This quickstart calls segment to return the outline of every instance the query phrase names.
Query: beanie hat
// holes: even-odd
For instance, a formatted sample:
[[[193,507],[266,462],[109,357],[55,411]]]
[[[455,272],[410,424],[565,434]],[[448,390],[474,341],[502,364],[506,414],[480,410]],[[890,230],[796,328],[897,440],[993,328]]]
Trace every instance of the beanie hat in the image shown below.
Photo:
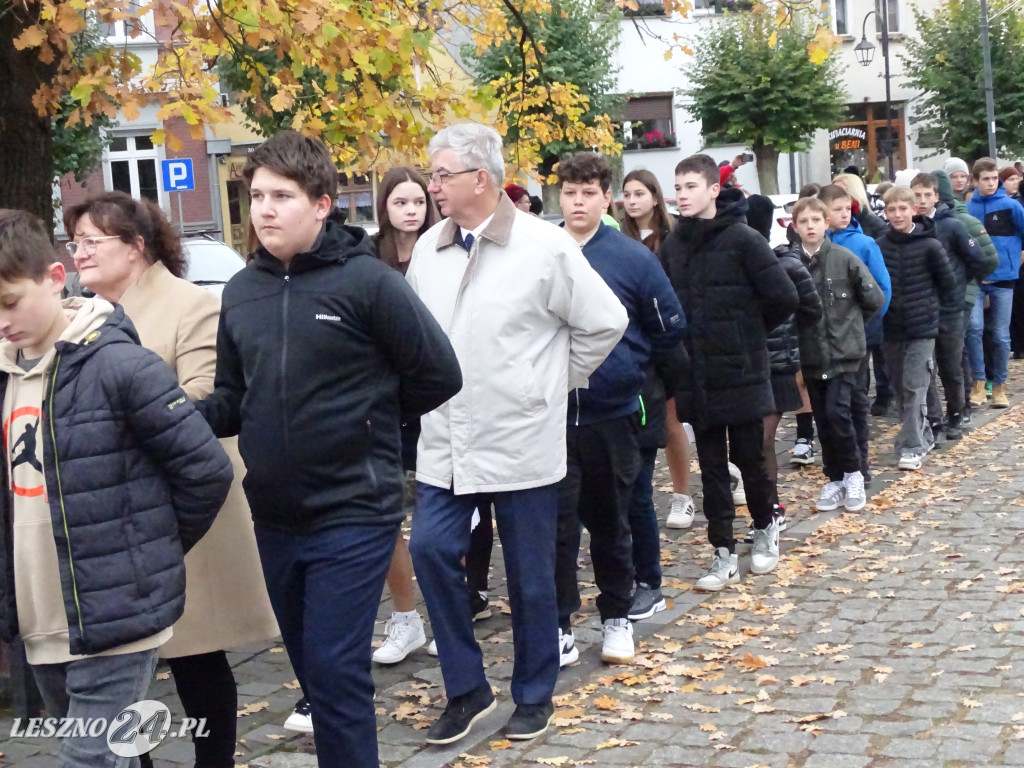
[[[896,172],[893,182],[895,186],[909,187],[913,178],[919,174],[919,169],[905,169]]]
[[[951,157],[944,164],[943,169],[947,175],[951,175],[958,172],[962,172],[970,174],[970,169],[965,161],[956,157]]]
[[[1009,177],[1020,175],[1018,171],[1012,166],[1007,167],[999,171],[999,177],[1000,181],[1005,182]]]
[[[509,184],[504,188],[506,193],[513,203],[518,203],[522,197],[528,195],[528,191],[521,186],[514,184]]]

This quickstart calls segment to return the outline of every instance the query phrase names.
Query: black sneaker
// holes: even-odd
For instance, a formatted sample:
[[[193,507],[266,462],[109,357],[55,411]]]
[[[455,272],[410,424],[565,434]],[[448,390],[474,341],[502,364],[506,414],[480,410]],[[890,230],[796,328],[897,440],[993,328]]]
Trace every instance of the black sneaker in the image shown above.
[[[960,414],[952,413],[947,416],[947,419],[944,428],[945,438],[950,441],[960,440],[962,437],[962,417]]]
[[[537,737],[546,731],[553,717],[554,711],[553,703],[549,702],[541,705],[517,705],[504,730],[505,737],[511,740],[527,740]]]
[[[666,610],[667,604],[660,588],[653,588],[643,583],[638,583],[634,592],[631,606],[628,613],[628,618],[633,621],[650,618],[654,613]]]
[[[471,588],[469,592],[471,603],[471,614],[474,622],[491,617],[492,613],[487,597],[487,593],[478,591]]]
[[[429,729],[426,740],[427,744],[443,745],[455,742],[466,736],[475,722],[485,716],[496,708],[496,703],[489,684],[485,684],[468,693],[449,700],[445,710],[440,717]]]
[[[888,399],[876,397],[870,408],[870,412],[871,416],[878,417],[885,416],[889,410],[890,404],[890,400]]]

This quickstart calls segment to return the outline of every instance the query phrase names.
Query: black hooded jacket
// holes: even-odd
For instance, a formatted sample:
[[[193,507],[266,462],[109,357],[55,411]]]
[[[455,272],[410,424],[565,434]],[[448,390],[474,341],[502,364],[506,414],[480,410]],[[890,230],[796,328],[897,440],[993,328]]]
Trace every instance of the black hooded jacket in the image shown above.
[[[747,203],[738,189],[725,189],[718,195],[715,219],[681,218],[661,248],[661,256],[687,319],[684,339],[691,362],[690,369],[675,397],[679,418],[699,428],[757,420],[774,409],[766,343],[767,331],[779,325],[797,310],[799,303],[797,289],[762,236],[745,224]]]
[[[939,332],[940,306],[952,307],[957,301],[957,280],[946,253],[937,237],[935,223],[929,218],[914,216],[914,230],[910,233],[899,232],[890,226],[882,237],[877,239],[892,285],[892,297],[889,308],[884,317],[884,332],[886,339],[910,340],[936,338]]]
[[[462,377],[455,353],[440,326],[399,273],[375,258],[371,240],[363,229],[328,223],[310,251],[295,255],[288,268],[261,247],[246,268],[233,277],[224,290],[219,330],[215,391],[197,405],[219,436],[239,435],[239,447],[247,472],[243,483],[255,522],[282,530],[301,533],[342,524],[394,523],[403,519],[400,423],[438,407],[461,389]]]

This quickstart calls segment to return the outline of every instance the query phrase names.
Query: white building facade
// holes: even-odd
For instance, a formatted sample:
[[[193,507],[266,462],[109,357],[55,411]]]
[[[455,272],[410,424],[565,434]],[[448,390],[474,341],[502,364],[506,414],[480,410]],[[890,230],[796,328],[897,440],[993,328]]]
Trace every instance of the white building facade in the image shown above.
[[[833,54],[843,62],[848,115],[834,126],[817,132],[810,150],[792,156],[780,155],[778,176],[780,193],[796,192],[804,183],[826,183],[836,174],[854,164],[870,183],[888,176],[888,151],[892,153],[896,172],[904,168],[939,169],[946,157],[919,143],[923,140],[911,120],[919,93],[907,87],[903,77],[903,40],[917,33],[909,0],[885,0],[889,21],[889,46],[891,122],[886,121],[885,85],[880,16],[884,0],[853,0],[831,0],[831,23],[842,44]],[[641,129],[630,132],[624,153],[624,173],[643,167],[655,173],[667,197],[672,198],[675,165],[687,155],[703,151],[720,161],[729,160],[749,147],[730,145],[705,148],[699,123],[693,121],[683,106],[689,84],[684,71],[690,57],[679,52],[665,60],[666,42],[678,34],[693,47],[700,46],[702,31],[722,17],[702,0],[686,19],[658,16],[659,0],[641,1],[641,14],[628,16],[621,21],[621,42],[616,58],[619,92],[629,95],[624,118]],[[862,29],[875,48],[870,66],[859,64],[853,50],[861,39]],[[759,191],[756,168],[750,163],[737,170],[737,179],[750,192]],[[650,133],[652,128],[667,138],[668,147],[651,146],[662,142]],[[930,0],[923,0],[918,7],[931,5]]]

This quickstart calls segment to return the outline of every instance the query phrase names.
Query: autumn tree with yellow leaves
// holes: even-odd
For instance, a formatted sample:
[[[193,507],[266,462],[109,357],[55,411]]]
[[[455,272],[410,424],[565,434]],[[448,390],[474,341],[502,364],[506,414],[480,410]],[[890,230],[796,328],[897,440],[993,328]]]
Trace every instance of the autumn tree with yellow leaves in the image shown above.
[[[544,39],[524,21],[550,14],[550,0],[153,0],[0,0],[0,206],[25,208],[51,220],[54,167],[51,122],[59,109],[67,110],[66,125],[88,124],[99,116],[133,119],[145,105],[157,106],[157,118],[173,130],[156,132],[153,139],[175,150],[182,144],[175,125],[201,139],[204,126],[231,119],[219,98],[217,63],[226,59],[247,76],[245,97],[265,116],[287,115],[290,126],[322,138],[331,146],[341,169],[356,171],[423,159],[423,148],[436,129],[457,119],[489,120],[497,101],[491,84],[463,90],[453,86],[453,65],[443,48],[471,41],[482,49],[513,40],[524,67],[502,90],[502,99],[524,105],[517,131],[519,139],[510,154],[526,172],[536,172],[545,142],[568,138],[611,154],[618,151],[608,120],[583,121],[591,105],[573,84],[546,73]],[[155,64],[145,65],[129,46],[101,46],[83,53],[75,39],[91,23],[123,23],[133,37],[150,36],[160,50]],[[688,0],[662,0],[667,12],[685,14],[690,7]],[[152,30],[135,22],[142,17],[152,18]],[[616,0],[622,8],[636,7],[636,0]]]
[[[733,14],[708,29],[686,70],[692,85],[688,92],[687,111],[702,124],[702,132],[708,143],[741,143],[750,145],[755,155],[761,191],[765,194],[778,194],[778,161],[780,153],[807,150],[816,129],[832,126],[841,119],[846,100],[842,85],[842,62],[829,54],[839,44],[822,15],[805,7],[758,3],[751,11]]]

